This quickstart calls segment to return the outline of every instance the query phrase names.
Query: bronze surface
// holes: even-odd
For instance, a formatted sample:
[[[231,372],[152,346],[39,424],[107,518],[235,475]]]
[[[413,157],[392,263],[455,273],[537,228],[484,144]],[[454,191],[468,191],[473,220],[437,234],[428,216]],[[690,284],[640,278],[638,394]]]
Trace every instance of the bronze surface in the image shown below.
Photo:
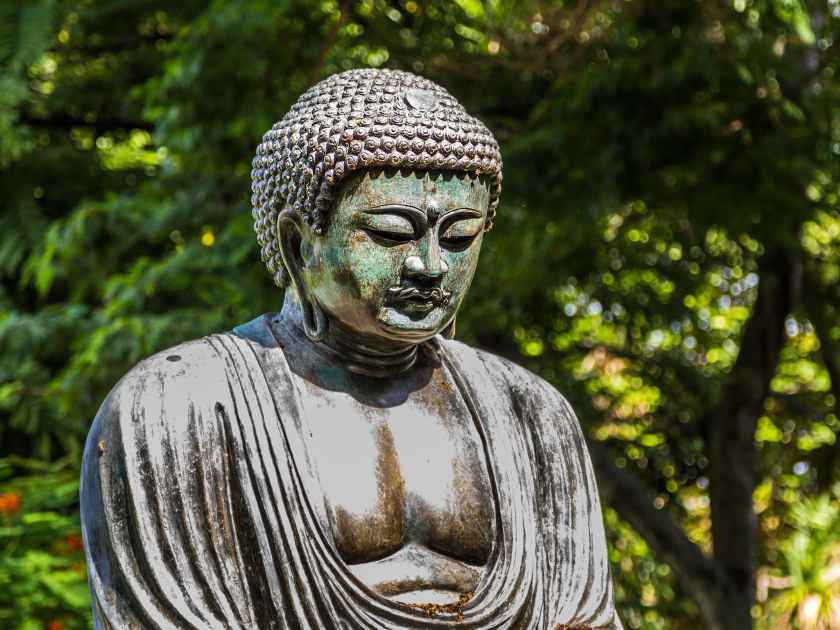
[[[464,628],[469,630],[621,627],[614,609],[599,499],[583,436],[569,404],[547,383],[512,363],[448,339],[473,276],[500,189],[501,165],[495,140],[441,88],[407,73],[367,72],[323,84],[300,100],[285,123],[266,136],[255,163],[256,226],[269,268],[287,287],[283,308],[225,333],[182,344],[141,362],[115,386],[94,420],[85,450],[80,500],[96,628],[348,629]]]

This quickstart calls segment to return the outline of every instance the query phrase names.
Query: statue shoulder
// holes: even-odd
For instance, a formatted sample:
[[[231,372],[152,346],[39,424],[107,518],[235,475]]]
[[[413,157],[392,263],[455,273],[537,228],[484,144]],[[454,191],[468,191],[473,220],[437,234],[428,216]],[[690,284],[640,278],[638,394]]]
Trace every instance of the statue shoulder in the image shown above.
[[[124,435],[134,435],[141,439],[156,437],[166,441],[179,439],[200,426],[213,434],[219,431],[216,415],[230,413],[235,407],[230,379],[233,372],[250,380],[249,372],[260,369],[247,347],[256,345],[282,351],[277,344],[266,336],[265,316],[261,316],[250,322],[238,327],[231,332],[224,332],[181,343],[157,353],[139,362],[115,385],[100,407],[90,431],[89,441],[99,434],[119,431]]]
[[[126,373],[109,394],[109,398],[113,396],[137,395],[147,391],[153,391],[159,394],[169,391],[182,391],[185,395],[213,391],[207,389],[208,381],[213,381],[224,376],[224,362],[208,336],[194,340],[187,341],[161,351],[142,360]]]
[[[139,362],[122,377],[112,389],[99,408],[90,430],[88,442],[111,437],[154,433],[153,427],[166,427],[173,435],[193,422],[199,413],[212,416],[214,402],[228,391],[225,373],[225,362],[210,336],[182,343],[157,353]]]
[[[483,366],[493,375],[514,387],[540,391],[546,395],[563,397],[551,384],[538,375],[510,360],[488,351],[473,347],[458,341],[441,339],[439,343],[448,353],[456,355],[463,363],[475,366]]]
[[[516,406],[527,409],[544,418],[556,418],[558,414],[567,421],[577,425],[578,421],[574,411],[567,399],[550,383],[538,375],[508,359],[480,349],[472,347],[458,341],[442,339],[439,343],[450,355],[454,355],[468,371],[479,370],[486,373],[493,381],[498,391],[507,392]]]

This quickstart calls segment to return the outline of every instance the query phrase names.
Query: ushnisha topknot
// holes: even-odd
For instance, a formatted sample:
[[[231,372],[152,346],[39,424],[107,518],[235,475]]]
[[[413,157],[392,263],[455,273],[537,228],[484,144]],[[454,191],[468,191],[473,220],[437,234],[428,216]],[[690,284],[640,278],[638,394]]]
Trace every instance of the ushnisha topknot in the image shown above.
[[[448,91],[428,79],[399,70],[359,69],[333,75],[316,84],[303,94],[287,114],[264,135],[252,164],[252,211],[262,258],[279,287],[286,286],[285,272],[275,231],[278,214],[286,207],[292,207],[317,234],[323,230],[337,186],[346,177],[355,172],[378,168],[401,168],[460,172],[489,177],[491,187],[487,229],[491,228],[501,189],[502,163],[498,143],[486,126],[467,112]]]

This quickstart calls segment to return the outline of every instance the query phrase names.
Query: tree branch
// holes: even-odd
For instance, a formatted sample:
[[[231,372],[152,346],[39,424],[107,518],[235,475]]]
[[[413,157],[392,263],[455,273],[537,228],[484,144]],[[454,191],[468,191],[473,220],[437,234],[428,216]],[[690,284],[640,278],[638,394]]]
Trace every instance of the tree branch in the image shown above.
[[[20,122],[32,127],[67,129],[78,127],[87,127],[102,131],[108,131],[123,130],[127,131],[136,129],[150,131],[154,128],[149,122],[125,119],[117,117],[99,117],[92,121],[88,121],[82,118],[65,114],[55,114],[44,117],[34,116],[28,113],[22,113],[19,118]]]
[[[147,35],[137,34],[131,37],[125,37],[111,40],[101,45],[80,45],[74,41],[69,45],[58,45],[51,47],[50,51],[56,54],[77,54],[86,59],[106,54],[120,53],[126,51],[152,47],[162,41],[171,41],[174,37],[175,33],[157,33]]]
[[[658,558],[668,564],[682,588],[694,598],[707,628],[714,630],[737,627],[736,620],[726,618],[733,609],[730,599],[735,592],[726,576],[714,560],[706,556],[697,545],[690,541],[668,512],[655,509],[649,492],[635,476],[615,466],[610,450],[602,443],[590,442],[589,447],[597,474],[602,499],[617,511],[621,518],[629,523],[650,546]]]
[[[346,22],[350,8],[348,0],[342,0],[339,4],[339,13],[338,18],[333,24],[320,51],[318,60],[314,66],[310,74],[310,84],[321,78],[321,74],[325,63],[329,55],[337,40],[338,33],[341,27]]]

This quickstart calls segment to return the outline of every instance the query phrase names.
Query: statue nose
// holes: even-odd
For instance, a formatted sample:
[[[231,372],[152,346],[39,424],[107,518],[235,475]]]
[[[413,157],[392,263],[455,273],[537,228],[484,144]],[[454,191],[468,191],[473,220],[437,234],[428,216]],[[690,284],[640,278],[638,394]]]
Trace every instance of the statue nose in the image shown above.
[[[434,279],[441,277],[448,272],[448,265],[441,259],[439,254],[428,257],[431,259],[426,262],[419,256],[416,255],[408,256],[404,263],[404,272],[407,277],[420,277]]]

